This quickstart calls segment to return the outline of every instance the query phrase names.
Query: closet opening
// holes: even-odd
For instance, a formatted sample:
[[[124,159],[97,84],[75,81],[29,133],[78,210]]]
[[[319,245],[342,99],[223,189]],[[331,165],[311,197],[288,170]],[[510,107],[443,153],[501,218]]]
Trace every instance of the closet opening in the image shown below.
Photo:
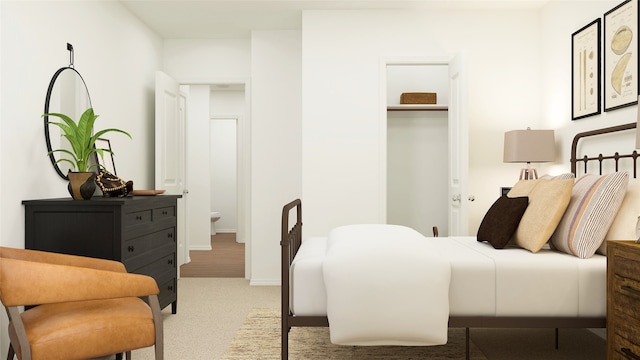
[[[408,226],[427,236],[435,236],[435,227],[439,236],[449,236],[449,169],[450,129],[448,109],[449,97],[449,70],[447,64],[395,64],[386,66],[386,93],[387,97],[386,148],[386,200],[387,223]],[[426,92],[436,94],[436,104],[401,104],[401,93]]]

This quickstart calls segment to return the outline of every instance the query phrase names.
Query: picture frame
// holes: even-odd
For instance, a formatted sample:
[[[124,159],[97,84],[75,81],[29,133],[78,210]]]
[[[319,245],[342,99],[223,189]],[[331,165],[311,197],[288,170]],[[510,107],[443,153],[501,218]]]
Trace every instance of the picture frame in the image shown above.
[[[601,113],[601,18],[598,18],[572,34],[572,120],[580,119],[599,114]]]
[[[102,149],[102,156],[98,153],[96,153],[96,163],[101,165],[100,169],[104,168],[104,170],[114,175],[117,175],[113,155],[112,149],[110,144],[110,140],[105,138],[97,138],[95,144],[96,149]]]
[[[603,46],[604,62],[604,112],[609,111],[637,104],[638,100],[638,23],[638,0],[626,0],[620,4],[604,14],[604,42]]]

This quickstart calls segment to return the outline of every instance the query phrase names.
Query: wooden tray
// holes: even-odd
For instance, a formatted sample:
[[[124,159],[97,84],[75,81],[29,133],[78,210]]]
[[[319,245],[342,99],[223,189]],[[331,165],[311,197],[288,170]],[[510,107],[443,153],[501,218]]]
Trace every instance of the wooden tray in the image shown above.
[[[131,195],[138,196],[150,196],[157,195],[165,193],[166,190],[134,190],[130,192]]]

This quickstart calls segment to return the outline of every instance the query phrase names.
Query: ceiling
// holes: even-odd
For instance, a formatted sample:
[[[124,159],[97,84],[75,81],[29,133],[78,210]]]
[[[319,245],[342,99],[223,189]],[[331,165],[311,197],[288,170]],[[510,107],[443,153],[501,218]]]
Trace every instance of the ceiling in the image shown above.
[[[138,18],[164,39],[242,38],[249,38],[252,30],[278,30],[301,29],[302,10],[346,10],[369,9],[412,9],[509,8],[539,8],[551,0],[284,0],[280,1],[268,0],[118,0]]]

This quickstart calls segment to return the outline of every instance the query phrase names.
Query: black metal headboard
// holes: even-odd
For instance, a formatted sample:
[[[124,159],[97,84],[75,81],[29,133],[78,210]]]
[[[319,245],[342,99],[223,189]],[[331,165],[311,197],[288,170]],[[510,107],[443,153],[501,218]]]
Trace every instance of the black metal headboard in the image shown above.
[[[629,158],[633,158],[633,178],[637,178],[637,159],[639,155],[636,150],[629,154],[619,154],[617,151],[615,154],[606,156],[600,154],[594,157],[590,157],[586,155],[580,158],[577,157],[577,151],[578,141],[583,138],[593,136],[600,135],[622,131],[636,129],[637,122],[599,129],[576,134],[572,142],[571,155],[571,172],[577,176],[577,166],[579,162],[584,164],[584,172],[587,173],[587,162],[598,162],[599,174],[602,175],[603,163],[604,160],[613,160],[615,164],[615,171],[618,171],[620,159]]]

